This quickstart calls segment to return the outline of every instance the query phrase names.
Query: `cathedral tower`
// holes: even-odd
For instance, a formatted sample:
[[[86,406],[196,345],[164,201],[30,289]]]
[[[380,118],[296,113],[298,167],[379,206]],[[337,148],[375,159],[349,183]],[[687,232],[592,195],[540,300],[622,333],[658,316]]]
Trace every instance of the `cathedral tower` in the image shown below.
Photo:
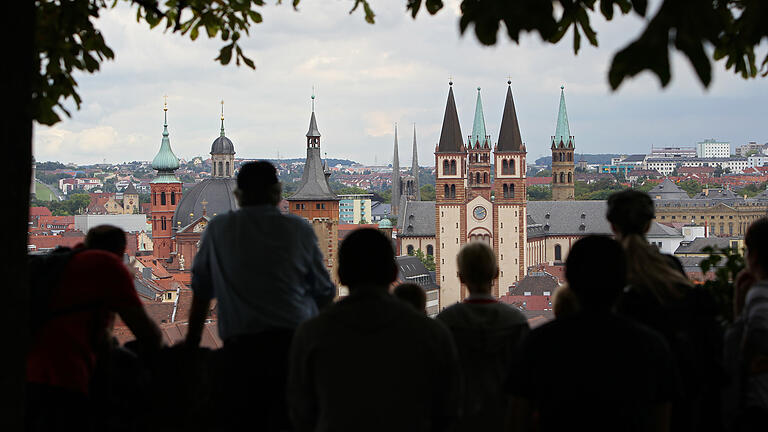
[[[421,199],[419,176],[419,171],[415,123],[414,126],[413,135],[412,162],[411,171],[403,179],[404,186],[403,191],[408,201],[420,201]]]
[[[394,125],[394,146],[392,166],[392,170],[391,183],[392,187],[391,194],[391,214],[399,216],[399,208],[401,196],[403,190],[401,182],[401,177],[399,161],[398,142],[397,124]]]
[[[436,184],[436,222],[437,252],[435,257],[437,283],[440,287],[440,306],[445,307],[461,300],[462,296],[456,259],[459,250],[466,241],[466,165],[467,151],[464,145],[456,108],[452,82],[449,82],[449,89],[439,142],[435,150]]]
[[[500,272],[493,294],[498,297],[507,293],[510,286],[525,276],[526,228],[526,147],[522,140],[510,83],[508,80],[508,86],[497,145],[494,149],[495,168],[493,212],[493,247],[499,264]]]
[[[224,102],[222,99],[221,104],[221,124],[220,135],[213,143],[210,151],[212,166],[212,177],[219,178],[230,178],[234,177],[234,157],[235,153],[234,146],[231,140],[225,136],[224,121],[224,113],[223,108]]]
[[[297,190],[288,200],[290,213],[305,218],[313,227],[329,273],[335,281],[337,277],[336,268],[336,258],[338,246],[339,199],[331,190],[328,179],[331,174],[325,168],[321,158],[320,139],[321,135],[318,129],[314,108],[315,95],[312,95],[312,112],[308,131],[306,135],[307,155],[301,180]]]
[[[574,138],[570,133],[564,94],[564,87],[561,85],[561,91],[558,115],[555,135],[552,138],[551,144],[552,156],[552,199],[556,201],[563,200],[574,200],[574,184],[575,178],[574,174],[575,170],[574,154],[575,146]]]
[[[491,148],[490,137],[486,132],[484,117],[480,92],[480,87],[478,87],[476,104],[472,135],[469,136],[467,145],[469,158],[468,167],[468,196],[470,199],[477,196],[482,196],[487,200],[491,200]]]
[[[167,102],[164,106],[164,126],[162,136],[161,146],[158,153],[152,161],[152,166],[158,173],[150,184],[151,192],[151,212],[150,221],[152,228],[152,236],[154,248],[153,255],[159,259],[166,259],[170,257],[170,253],[174,248],[172,236],[173,219],[177,204],[182,199],[182,182],[176,177],[175,172],[180,166],[179,161],[171,149],[167,121]]]

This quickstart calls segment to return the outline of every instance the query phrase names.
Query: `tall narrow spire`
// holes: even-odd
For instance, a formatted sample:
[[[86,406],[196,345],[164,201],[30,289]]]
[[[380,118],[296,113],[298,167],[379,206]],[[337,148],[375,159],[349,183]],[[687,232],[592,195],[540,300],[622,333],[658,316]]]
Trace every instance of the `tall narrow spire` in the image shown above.
[[[221,100],[221,125],[220,136],[225,136],[224,119],[224,100]]]
[[[560,86],[561,90],[556,130],[554,137],[554,141],[557,146],[562,141],[565,145],[569,144],[571,135],[570,132],[564,93],[564,86]]]
[[[442,128],[437,152],[444,153],[456,153],[462,151],[463,138],[456,109],[455,100],[452,88],[452,81],[450,84]]]
[[[480,92],[481,88],[477,87],[477,98],[472,133],[468,147],[482,146],[486,139],[486,131],[484,117]]]
[[[399,208],[401,188],[400,183],[400,169],[399,162],[398,139],[397,123],[394,124],[394,146],[392,166],[392,181],[391,206],[393,214],[397,214]]]
[[[416,127],[414,122],[413,133],[413,138],[412,161],[411,174],[414,179],[416,200],[421,200],[420,190],[419,175],[418,152],[417,148],[416,133]]]
[[[180,164],[178,159],[171,149],[169,135],[167,119],[167,95],[163,106],[164,115],[164,123],[161,144],[159,151],[152,161],[152,168],[158,171],[158,175],[152,182],[179,182],[175,176],[174,171],[179,168]]]
[[[312,103],[312,110],[310,122],[309,129],[306,135],[308,137],[319,137],[321,136],[317,126],[317,123],[314,108],[314,103],[315,97],[314,92],[311,97]]]
[[[497,147],[498,151],[521,151],[523,147],[520,130],[511,89],[511,81],[508,81],[508,86],[499,135]]]

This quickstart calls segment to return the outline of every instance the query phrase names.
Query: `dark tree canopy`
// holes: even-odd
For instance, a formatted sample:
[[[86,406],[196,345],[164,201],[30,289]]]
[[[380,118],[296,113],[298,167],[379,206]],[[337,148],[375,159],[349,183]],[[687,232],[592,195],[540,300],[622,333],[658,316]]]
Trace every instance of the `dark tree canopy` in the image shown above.
[[[768,75],[768,55],[758,66],[754,48],[768,35],[768,2],[761,0],[663,0],[655,14],[648,18],[648,0],[462,0],[459,28],[462,35],[471,25],[478,40],[485,45],[496,44],[502,23],[510,40],[519,43],[520,33],[533,32],[549,43],[558,44],[572,29],[574,53],[578,54],[583,36],[594,46],[598,45],[597,35],[590,23],[590,17],[598,12],[611,21],[615,15],[635,14],[649,19],[641,35],[615,54],[608,75],[608,81],[614,90],[626,79],[647,69],[656,75],[664,87],[671,81],[669,56],[672,49],[682,52],[690,61],[702,84],[708,87],[712,78],[712,62],[723,61],[726,69],[748,78]],[[255,68],[254,62],[245,55],[239,43],[241,37],[249,35],[252,25],[262,22],[261,8],[266,4],[261,0],[36,0],[36,59],[39,73],[33,81],[33,118],[40,123],[51,125],[61,120],[58,111],[70,115],[62,103],[70,97],[79,109],[81,101],[73,75],[74,71],[97,72],[104,61],[115,57],[94,22],[102,9],[113,7],[120,1],[128,2],[135,8],[137,20],[145,22],[152,28],[162,25],[168,32],[178,32],[194,41],[202,33],[209,38],[219,38],[223,43],[215,60],[226,66],[234,58],[236,64]],[[406,7],[415,19],[423,6],[429,14],[436,14],[444,8],[442,0],[406,0]],[[361,8],[365,20],[372,24],[375,16],[368,0],[351,0],[351,13]],[[293,7],[297,8],[301,0],[292,0]]]

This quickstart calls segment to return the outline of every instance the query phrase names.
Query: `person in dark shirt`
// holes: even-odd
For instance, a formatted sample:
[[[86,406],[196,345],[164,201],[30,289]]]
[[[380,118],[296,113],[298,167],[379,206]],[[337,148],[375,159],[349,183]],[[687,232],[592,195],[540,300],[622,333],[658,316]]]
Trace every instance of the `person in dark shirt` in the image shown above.
[[[625,260],[621,245],[607,237],[589,236],[573,244],[566,263],[566,276],[569,286],[579,303],[579,310],[566,318],[558,318],[531,331],[523,344],[521,357],[514,364],[508,388],[513,397],[511,417],[518,430],[560,431],[565,430],[668,431],[670,403],[676,395],[676,375],[669,349],[661,336],[649,329],[612,313],[612,307],[625,283]]]
[[[423,288],[417,284],[413,283],[403,283],[397,286],[396,286],[393,292],[394,297],[410,305],[420,312],[426,314],[426,294]]]
[[[685,274],[678,259],[661,253],[645,239],[645,234],[649,229],[655,214],[654,204],[649,195],[641,191],[625,190],[611,195],[608,200],[607,217],[618,241],[623,247],[627,261],[627,286],[617,302],[617,312],[651,328],[663,336],[669,345],[680,374],[681,384],[679,399],[673,402],[671,429],[676,432],[687,431],[716,431],[721,429],[721,421],[719,397],[724,375],[722,363],[722,331],[716,319],[717,311],[716,303],[708,291],[694,287]]]

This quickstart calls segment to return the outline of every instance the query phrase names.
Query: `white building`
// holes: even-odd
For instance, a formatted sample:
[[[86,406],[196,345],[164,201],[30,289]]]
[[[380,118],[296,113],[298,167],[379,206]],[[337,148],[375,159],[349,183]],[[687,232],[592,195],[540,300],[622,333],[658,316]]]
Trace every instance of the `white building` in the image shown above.
[[[733,158],[727,157],[725,158],[647,158],[644,165],[645,169],[655,170],[664,175],[670,175],[677,167],[719,167],[724,171],[728,170],[728,172],[736,174],[743,173],[744,169],[749,168],[750,161],[746,158]]]
[[[730,143],[728,142],[718,141],[714,139],[708,139],[697,143],[696,148],[696,154],[698,158],[726,158],[730,157]]]
[[[693,157],[697,157],[697,151],[696,147],[656,147],[652,146],[651,152],[648,157],[657,158],[670,158]]]
[[[768,156],[762,155],[753,155],[755,156],[750,156],[747,158],[748,162],[748,167],[752,168],[761,167],[768,165]]]
[[[131,232],[150,231],[150,226],[147,222],[146,216],[139,214],[116,214],[112,215],[74,215],[75,229],[87,233],[90,228],[101,225],[112,225],[122,229],[124,232]]]

